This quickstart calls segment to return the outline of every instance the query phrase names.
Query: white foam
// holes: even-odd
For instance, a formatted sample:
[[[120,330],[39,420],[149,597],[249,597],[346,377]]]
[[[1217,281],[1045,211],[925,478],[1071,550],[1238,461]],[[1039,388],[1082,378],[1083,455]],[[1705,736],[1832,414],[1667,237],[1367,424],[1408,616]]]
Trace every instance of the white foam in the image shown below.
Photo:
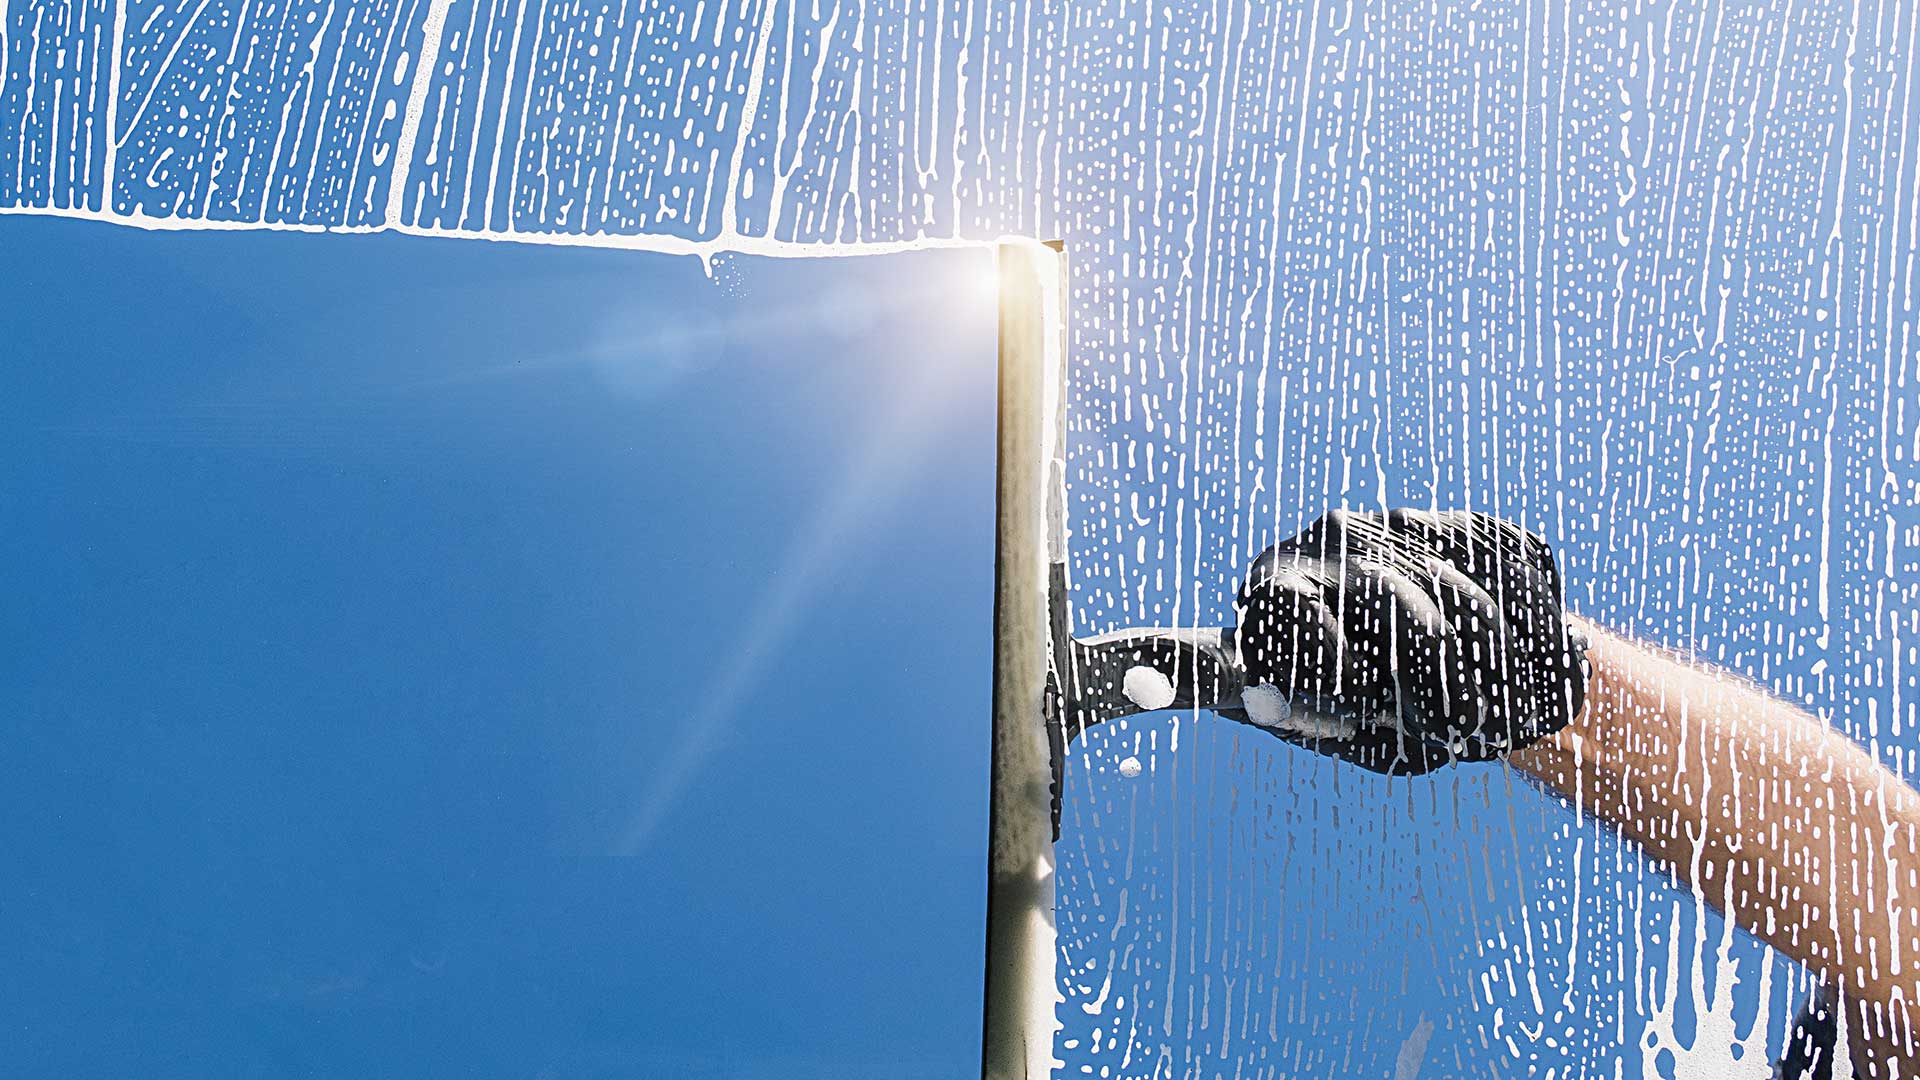
[[[1243,694],[1243,703],[1252,722],[1263,727],[1289,727],[1292,714],[1291,704],[1285,694],[1276,687],[1269,684],[1259,684],[1248,688]]]
[[[1122,690],[1128,700],[1144,711],[1162,710],[1172,704],[1175,698],[1175,690],[1170,678],[1153,668],[1145,665],[1137,665],[1128,669],[1123,678]]]
[[[1242,702],[1249,719],[1256,725],[1310,738],[1326,739],[1331,738],[1343,739],[1352,737],[1358,728],[1354,722],[1308,709],[1294,710],[1288,697],[1277,687],[1264,683],[1249,687],[1243,692]]]

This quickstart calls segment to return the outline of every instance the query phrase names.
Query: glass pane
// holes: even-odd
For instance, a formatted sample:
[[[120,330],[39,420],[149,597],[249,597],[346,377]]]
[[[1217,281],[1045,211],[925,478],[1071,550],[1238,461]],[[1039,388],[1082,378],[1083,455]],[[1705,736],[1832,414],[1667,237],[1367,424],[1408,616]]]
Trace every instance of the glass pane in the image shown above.
[[[786,892],[760,873],[823,874],[789,826],[844,863],[863,829],[924,858],[984,829],[978,758],[892,749],[872,734],[830,774],[898,777],[893,799],[777,765],[775,733],[740,722],[714,737],[700,715],[754,716],[811,686],[869,732],[904,714],[984,748],[985,564],[991,515],[986,382],[929,391],[972,419],[964,451],[892,412],[903,378],[946,378],[948,349],[984,357],[991,314],[965,286],[1002,234],[1064,238],[1071,266],[1069,508],[1075,631],[1236,626],[1235,593],[1258,555],[1336,510],[1472,510],[1535,532],[1551,550],[1569,611],[1603,644],[1592,700],[1613,702],[1627,789],[1543,789],[1538,754],[1391,779],[1201,707],[1136,714],[1089,731],[1069,748],[1059,862],[1062,1071],[1116,1077],[1767,1075],[1820,981],[1864,977],[1914,1009],[1912,901],[1920,614],[1916,263],[1919,22],[1905,0],[1381,3],[707,2],[85,3],[0,12],[0,207],[153,228],[342,229],[692,254],[714,263],[282,236],[276,280],[235,237],[167,237],[167,268],[135,277],[90,247],[146,244],[5,221],[19,268],[7,345],[35,361],[0,376],[14,454],[5,537],[20,598],[7,624],[31,664],[11,692],[107,695],[71,716],[120,716],[163,692],[223,702],[283,689],[315,709],[402,690],[321,658],[483,664],[494,682],[394,701],[604,718],[553,742],[635,783],[548,775],[553,809],[491,826],[488,856],[555,845],[664,854],[694,819],[742,844],[738,874],[771,890],[742,936],[871,894],[853,887]],[[895,980],[889,1034],[969,1028],[976,966],[959,948],[980,917],[931,908],[889,926],[929,937],[919,980]],[[284,627],[389,598],[397,586],[376,542],[416,553],[453,592],[411,608],[412,634],[356,632],[280,655]],[[280,582],[234,554],[169,564],[162,524],[196,549],[276,521],[291,566],[303,535],[332,561]],[[893,952],[801,956],[763,988],[856,986]],[[641,644],[593,628],[625,611],[599,583],[646,574],[665,629]],[[236,519],[233,469],[337,511]],[[655,342],[643,363],[547,359],[561,331]],[[631,671],[639,644],[661,667],[532,699],[530,667]],[[523,529],[597,538],[443,560],[444,544]],[[811,295],[835,313],[811,329],[763,326],[766,290]],[[691,950],[620,966],[729,996]],[[729,679],[726,659],[813,648],[804,676]],[[183,307],[180,265],[230,274],[233,304]],[[743,1003],[736,1026],[763,1040],[811,994]],[[112,940],[48,934],[30,955],[105,964]],[[930,440],[925,467],[863,457],[893,426]],[[657,699],[657,670],[676,676],[641,752],[618,709]],[[932,293],[868,327],[835,297]],[[344,349],[417,305],[417,344]],[[846,598],[861,598],[862,638],[808,630]],[[580,269],[570,285],[519,292],[520,265]],[[503,479],[475,492],[424,476],[430,462]],[[351,533],[374,509],[416,522],[399,537]],[[874,255],[881,261],[762,264],[736,254]],[[980,873],[955,867],[920,886],[976,897]],[[195,312],[192,337],[155,337],[159,308]],[[30,731],[88,731],[27,698]],[[144,665],[141,683],[96,678],[100,655]],[[909,510],[846,509],[869,480]],[[537,558],[575,575],[553,593],[526,583]],[[25,851],[65,850],[50,824],[10,838]],[[477,275],[493,292],[457,313],[444,306]],[[28,754],[26,793],[66,783]],[[369,447],[408,469],[373,487]],[[123,488],[174,507],[167,515],[107,498]],[[194,362],[143,363],[155,340]],[[502,369],[469,373],[450,342]],[[464,597],[457,635],[434,613]],[[930,791],[942,817],[904,817]]]
[[[48,221],[8,226],[26,273],[3,298],[11,361],[2,368],[0,630],[11,643],[0,692],[11,735],[0,784],[9,870],[0,886],[12,1066],[24,1075],[406,1075],[965,1076],[977,1071],[992,580],[994,348],[989,259],[970,252],[817,263],[734,258],[714,267],[657,256],[378,239],[148,234]]]

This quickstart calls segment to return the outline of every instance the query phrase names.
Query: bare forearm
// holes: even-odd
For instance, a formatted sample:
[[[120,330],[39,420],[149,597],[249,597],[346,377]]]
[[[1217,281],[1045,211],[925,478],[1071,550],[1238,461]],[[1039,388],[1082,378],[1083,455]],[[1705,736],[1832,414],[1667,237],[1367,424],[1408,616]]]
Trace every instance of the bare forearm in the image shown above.
[[[1517,766],[1608,823],[1693,884],[1730,919],[1904,1027],[1909,1010],[1920,1000],[1920,862],[1920,796],[1854,744],[1813,717],[1736,678],[1705,671],[1592,626],[1594,676],[1582,714],[1560,734],[1510,757]]]

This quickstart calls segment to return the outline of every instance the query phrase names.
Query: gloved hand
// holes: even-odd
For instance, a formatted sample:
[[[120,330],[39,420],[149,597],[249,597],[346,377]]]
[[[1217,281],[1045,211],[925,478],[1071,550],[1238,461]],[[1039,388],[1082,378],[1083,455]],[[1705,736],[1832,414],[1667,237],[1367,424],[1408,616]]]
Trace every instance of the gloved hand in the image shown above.
[[[1584,637],[1569,625],[1562,605],[1560,576],[1543,539],[1486,513],[1401,511],[1380,513],[1333,510],[1297,537],[1267,550],[1255,561],[1237,599],[1239,626],[1234,638],[1247,677],[1242,709],[1228,713],[1287,739],[1384,774],[1420,774],[1454,761],[1486,760],[1531,744],[1567,725],[1582,707],[1587,679]]]

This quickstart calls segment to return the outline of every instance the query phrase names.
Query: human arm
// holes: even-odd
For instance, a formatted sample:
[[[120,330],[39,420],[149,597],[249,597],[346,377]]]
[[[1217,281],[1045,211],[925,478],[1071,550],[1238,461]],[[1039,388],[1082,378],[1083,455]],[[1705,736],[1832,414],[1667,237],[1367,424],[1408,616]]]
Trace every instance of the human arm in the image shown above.
[[[1576,619],[1590,641],[1591,675],[1583,711],[1562,731],[1507,756],[1515,766],[1617,830],[1694,886],[1728,918],[1841,989],[1854,1006],[1847,1018],[1856,1071],[1867,1076],[1893,1075],[1869,1070],[1899,1059],[1911,1077],[1916,1055],[1909,1041],[1920,986],[1920,817],[1920,795],[1853,743],[1814,717],[1736,677],[1702,668]]]
[[[1488,761],[1561,728],[1580,708],[1585,682],[1581,641],[1563,619],[1558,572],[1543,541],[1510,523],[1479,513],[1396,510],[1381,513],[1331,510],[1298,536],[1260,554],[1235,599],[1237,626],[1193,629],[1140,628],[1072,642],[1067,732],[1133,712],[1170,707],[1204,708],[1379,773],[1411,776],[1461,761]]]
[[[1904,895],[1920,895],[1920,796],[1853,744],[1804,712],[1731,675],[1706,671],[1565,614],[1556,566],[1542,540],[1484,515],[1336,512],[1257,559],[1235,603],[1239,626],[1207,632],[1178,649],[1167,631],[1122,635],[1099,647],[1106,664],[1081,663],[1104,707],[1082,715],[1088,723],[1151,707],[1198,706],[1265,728],[1283,739],[1383,773],[1406,774],[1502,755],[1666,863],[1732,919],[1849,994],[1848,1039],[1861,1076],[1891,1076],[1868,1063],[1916,1063],[1903,1035],[1920,1015],[1920,916]],[[1124,676],[1144,664],[1167,673],[1168,688],[1143,700],[1121,692]]]

